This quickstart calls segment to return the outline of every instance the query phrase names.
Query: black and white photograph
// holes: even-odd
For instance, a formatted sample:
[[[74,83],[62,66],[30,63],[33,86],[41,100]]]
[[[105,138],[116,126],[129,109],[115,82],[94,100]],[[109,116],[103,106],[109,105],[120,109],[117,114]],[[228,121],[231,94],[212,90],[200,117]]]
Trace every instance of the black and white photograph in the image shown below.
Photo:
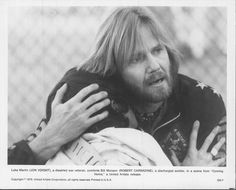
[[[7,167],[32,167],[53,168],[57,167],[84,168],[125,168],[136,171],[148,168],[156,172],[158,168],[172,170],[179,169],[189,173],[188,167],[204,171],[227,172],[232,166],[232,159],[236,159],[231,154],[229,148],[235,147],[231,142],[235,142],[232,112],[234,100],[229,94],[234,94],[234,86],[230,87],[229,78],[234,79],[234,74],[229,73],[230,62],[228,45],[230,38],[228,37],[229,19],[227,6],[167,6],[133,4],[112,6],[48,5],[43,3],[39,6],[30,5],[24,6],[7,6],[7,106],[6,147],[1,147],[7,151]],[[149,183],[148,188],[160,187],[153,182],[153,187]],[[205,183],[195,187],[208,187]],[[219,179],[224,184],[228,179]],[[181,186],[187,188],[193,186]]]
[[[50,163],[85,164],[94,165],[99,164],[132,165],[136,166],[149,165],[220,166],[225,166],[226,110],[225,104],[226,96],[226,12],[225,8],[155,7],[120,7],[114,8],[104,21],[99,19],[107,11],[108,7],[68,7],[64,8],[56,7],[31,7],[23,8],[15,7],[9,9],[9,55],[9,110],[8,114],[9,128],[9,144],[14,143],[9,152],[8,159],[8,164],[41,164]],[[173,45],[176,40],[177,47]]]

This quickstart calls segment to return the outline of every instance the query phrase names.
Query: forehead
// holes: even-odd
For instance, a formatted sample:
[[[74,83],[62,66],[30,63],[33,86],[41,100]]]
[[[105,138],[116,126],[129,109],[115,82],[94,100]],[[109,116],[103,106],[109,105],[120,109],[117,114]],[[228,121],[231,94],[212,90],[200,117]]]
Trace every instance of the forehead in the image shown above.
[[[160,43],[157,35],[155,35],[153,31],[150,28],[143,26],[136,32],[138,32],[137,36],[136,47],[134,49],[134,54],[141,52],[149,51],[153,48],[159,45]]]

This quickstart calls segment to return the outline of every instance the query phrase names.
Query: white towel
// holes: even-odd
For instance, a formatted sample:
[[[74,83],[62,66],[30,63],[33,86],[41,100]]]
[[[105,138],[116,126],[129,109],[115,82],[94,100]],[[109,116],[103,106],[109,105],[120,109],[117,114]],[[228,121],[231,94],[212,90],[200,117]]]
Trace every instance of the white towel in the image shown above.
[[[172,164],[164,153],[159,145],[153,137],[147,133],[136,129],[130,128],[119,128],[112,127],[101,130],[99,133],[86,133],[81,137],[72,143],[68,150],[61,151],[56,154],[54,158],[50,159],[46,164],[58,164],[56,165],[64,164],[95,165],[110,165],[149,166],[171,166]]]

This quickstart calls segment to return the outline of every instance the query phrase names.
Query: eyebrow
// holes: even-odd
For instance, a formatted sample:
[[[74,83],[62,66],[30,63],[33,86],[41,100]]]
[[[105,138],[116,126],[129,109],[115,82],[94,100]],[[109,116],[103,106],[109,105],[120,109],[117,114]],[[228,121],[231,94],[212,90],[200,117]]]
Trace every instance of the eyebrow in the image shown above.
[[[139,56],[145,54],[145,51],[143,50],[139,51],[138,51],[132,54],[131,57],[132,58],[137,57],[135,56]],[[162,48],[163,46],[159,41],[158,44],[154,45],[156,46],[151,47],[150,51],[152,51],[157,48]]]
[[[151,51],[157,48],[162,48],[164,46],[160,43],[157,44],[157,45],[151,48]]]

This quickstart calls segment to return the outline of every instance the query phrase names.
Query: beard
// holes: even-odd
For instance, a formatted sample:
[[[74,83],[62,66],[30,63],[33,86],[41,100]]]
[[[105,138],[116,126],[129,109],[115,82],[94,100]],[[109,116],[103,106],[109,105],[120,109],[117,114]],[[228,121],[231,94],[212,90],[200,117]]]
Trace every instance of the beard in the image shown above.
[[[128,96],[130,101],[132,102],[141,103],[139,102],[156,103],[161,102],[167,99],[171,94],[173,90],[175,82],[175,79],[177,75],[172,66],[171,64],[170,67],[170,71],[167,75],[167,73],[159,73],[153,74],[144,81],[144,86],[145,87],[141,88],[134,83],[130,81],[123,81],[126,88],[126,92],[128,92]],[[150,84],[158,78],[160,78],[160,75],[163,79],[164,78],[161,85],[153,86]]]
[[[126,82],[126,87],[129,91],[131,100],[141,101],[143,102],[156,103],[161,102],[168,98],[170,95],[172,91],[172,84],[173,84],[169,79],[165,78],[162,85],[159,87],[150,87],[148,86],[142,89],[134,84]]]

